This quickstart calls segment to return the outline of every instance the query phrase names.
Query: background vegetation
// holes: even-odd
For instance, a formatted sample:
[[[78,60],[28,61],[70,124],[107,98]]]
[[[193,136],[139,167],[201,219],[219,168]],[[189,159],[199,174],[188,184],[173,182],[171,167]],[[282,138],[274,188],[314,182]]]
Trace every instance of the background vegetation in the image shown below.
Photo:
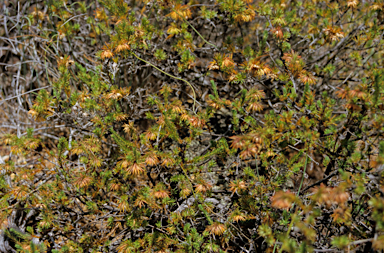
[[[0,252],[346,252],[372,252],[384,249],[384,158],[383,125],[384,93],[383,66],[384,2],[371,0],[310,1],[254,0],[181,1],[177,0],[103,0],[96,1],[31,0],[6,0],[0,2],[0,119],[0,224]]]

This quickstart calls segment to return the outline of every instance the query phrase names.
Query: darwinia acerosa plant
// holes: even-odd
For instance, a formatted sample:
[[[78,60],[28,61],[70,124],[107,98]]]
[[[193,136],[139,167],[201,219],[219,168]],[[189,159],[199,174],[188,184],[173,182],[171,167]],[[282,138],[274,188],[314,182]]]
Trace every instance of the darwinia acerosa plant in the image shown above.
[[[24,1],[6,1],[2,6],[0,34],[1,83],[0,206],[0,252],[320,252],[324,250],[366,252],[384,250],[384,186],[383,182],[384,144],[383,138],[384,110],[383,50],[384,4],[375,0],[357,1],[289,1],[227,0],[207,1],[145,0],[47,1],[42,2]]]

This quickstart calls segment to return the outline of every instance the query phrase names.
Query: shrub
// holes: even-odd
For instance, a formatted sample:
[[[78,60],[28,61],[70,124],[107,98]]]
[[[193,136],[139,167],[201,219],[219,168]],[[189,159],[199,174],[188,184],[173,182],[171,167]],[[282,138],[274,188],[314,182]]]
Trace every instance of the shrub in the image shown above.
[[[2,129],[1,148],[1,219],[0,252],[220,252],[310,252],[333,249],[363,251],[383,250],[384,242],[383,163],[384,159],[383,124],[383,18],[384,4],[379,1],[270,1],[226,0],[191,2],[172,0],[128,1],[119,0],[77,1],[48,0],[43,2],[9,1],[3,3],[1,38]]]

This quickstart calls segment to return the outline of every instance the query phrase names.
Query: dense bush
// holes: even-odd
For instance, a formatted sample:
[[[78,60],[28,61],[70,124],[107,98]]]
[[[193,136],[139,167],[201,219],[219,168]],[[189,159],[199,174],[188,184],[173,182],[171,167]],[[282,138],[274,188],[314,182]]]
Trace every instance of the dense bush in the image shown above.
[[[384,165],[383,117],[384,101],[383,54],[384,2],[370,0],[326,1],[245,0],[187,1],[171,0],[101,0],[97,1],[31,0],[6,0],[1,4],[0,51],[1,117],[0,252],[342,252],[372,252],[384,249]]]

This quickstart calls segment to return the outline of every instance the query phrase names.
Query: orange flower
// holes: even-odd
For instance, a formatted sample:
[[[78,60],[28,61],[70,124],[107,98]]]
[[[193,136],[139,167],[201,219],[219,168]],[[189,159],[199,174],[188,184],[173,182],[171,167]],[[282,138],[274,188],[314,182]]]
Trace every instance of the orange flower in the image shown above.
[[[112,183],[111,183],[109,188],[111,189],[109,190],[116,191],[120,189],[120,184],[115,182],[114,182]]]
[[[185,110],[181,104],[175,104],[174,106],[173,104],[172,111],[180,114],[186,113],[185,112]]]
[[[263,105],[261,103],[257,102],[254,102],[250,104],[249,105],[247,109],[251,112],[260,111],[264,110],[263,109]]]
[[[181,116],[181,120],[183,121],[187,121],[191,118],[190,117],[187,113],[183,113]]]
[[[127,114],[121,113],[115,113],[114,118],[115,116],[115,120],[119,122],[120,121],[121,121],[125,120],[128,116]]]
[[[130,175],[135,175],[133,176],[139,175],[145,172],[145,170],[136,163],[135,163],[131,166],[127,168],[129,169],[126,169],[126,172]]]
[[[236,215],[232,217],[232,220],[236,222],[243,221],[245,220],[245,217],[242,215]]]
[[[225,232],[226,228],[227,227],[223,224],[218,222],[214,222],[211,226],[210,224],[206,229],[206,230],[211,233],[209,234],[217,235],[221,235]]]
[[[340,188],[336,188],[326,187],[324,185],[320,185],[322,186],[316,188],[314,192],[315,193],[313,198],[319,202],[320,204],[324,203],[328,206],[330,206],[334,204],[344,205],[347,200],[348,200],[350,196],[349,193]]]
[[[281,27],[275,27],[277,28],[273,28],[271,31],[273,35],[274,34],[278,40],[279,38],[280,40],[284,38],[284,35],[282,30]]]
[[[304,62],[302,60],[301,56],[297,53],[292,50],[291,51],[290,53],[284,53],[284,55],[282,58],[285,62],[285,64],[289,70],[296,74],[300,73],[304,66]]]
[[[204,193],[209,190],[212,189],[212,184],[208,182],[202,181],[201,183],[196,185],[196,192],[200,192]]]
[[[101,57],[102,59],[109,58],[113,57],[114,55],[111,50],[105,50],[101,53]]]
[[[226,58],[223,59],[221,66],[222,64],[222,67],[227,68],[234,67],[235,65],[234,61],[232,59],[232,54],[229,55],[224,57]]]
[[[244,160],[248,158],[252,158],[253,157],[257,154],[259,150],[259,146],[255,145],[248,145],[248,147],[239,154],[240,158]]]
[[[279,191],[271,198],[272,204],[273,207],[281,209],[285,209],[287,210],[289,209],[296,198],[295,194],[292,193],[288,191],[288,192]]]
[[[74,185],[80,187],[78,188],[86,187],[90,185],[93,179],[91,176],[86,176],[88,175],[84,174],[80,176],[74,181]]]
[[[158,157],[154,154],[149,154],[151,155],[148,155],[145,161],[146,164],[150,166],[154,166],[158,164],[159,162],[159,161]]]
[[[119,164],[116,165],[120,166],[125,169],[126,168],[131,164],[126,160],[123,160],[117,163]]]
[[[192,126],[197,128],[201,128],[205,125],[205,121],[195,116],[193,116],[189,118],[190,124]]]
[[[174,160],[172,158],[168,157],[164,159],[162,163],[163,166],[172,166],[174,164]]]
[[[233,70],[230,74],[229,78],[228,76],[228,81],[231,82],[238,80],[237,79],[237,73],[238,75],[237,71],[235,71]]]
[[[245,214],[241,213],[239,210],[235,210],[231,215],[231,217],[232,221],[237,222],[246,220],[246,218]]]
[[[248,67],[247,66],[248,70],[252,71],[256,71],[260,69],[262,64],[261,63],[259,60],[255,59],[254,59],[250,61],[249,60]]]
[[[302,71],[299,75],[299,80],[304,83],[313,84],[317,83],[316,82],[316,78],[310,73],[306,71]]]
[[[247,187],[246,183],[244,181],[240,180],[237,180],[230,182],[229,187],[230,185],[230,192],[231,190],[234,194],[235,192],[239,193],[246,189]]]
[[[123,127],[125,133],[135,133],[137,131],[135,127],[134,128],[134,123],[135,122],[131,121],[128,124],[124,124]]]
[[[144,204],[147,204],[147,201],[146,201],[142,198],[138,198],[138,200],[137,198],[134,204],[134,205],[139,207],[140,208],[146,205]]]
[[[351,101],[343,106],[345,107],[345,108],[351,111],[359,111],[361,110],[360,106],[355,103],[352,101]]]
[[[119,212],[125,212],[129,207],[129,205],[127,201],[125,200],[127,199],[121,199],[119,202],[119,204],[117,208],[121,211]]]
[[[165,119],[164,115],[162,115],[158,118],[157,123],[158,124],[163,127],[165,123]]]
[[[222,106],[218,103],[212,100],[207,100],[208,105],[216,109],[220,109]]]
[[[233,140],[232,141],[231,148],[243,148],[246,143],[246,138],[245,140],[244,136],[233,136],[229,138]]]
[[[129,44],[125,43],[123,44],[121,44],[116,47],[115,52],[119,53],[123,51],[127,51],[131,49],[130,48]]]
[[[348,192],[340,192],[342,193],[335,194],[334,197],[335,202],[337,202],[339,204],[343,204],[348,200],[350,196]]]
[[[360,87],[354,90],[350,90],[349,93],[350,97],[356,97],[360,99],[364,100],[367,95],[367,94],[362,87]]]
[[[154,191],[154,196],[157,198],[161,198],[161,199],[169,197],[169,195],[167,191],[165,190],[159,190],[155,192]]]
[[[157,136],[157,133],[156,133],[151,129],[149,130],[145,133],[145,138],[148,140],[156,140]]]
[[[251,139],[255,144],[259,144],[259,145],[263,144],[264,141],[263,140],[259,135],[260,134],[254,133],[250,133],[249,136]]]
[[[325,29],[324,28],[324,32],[327,37],[332,41],[338,41],[339,39],[344,37],[344,31],[343,33],[340,27],[329,27]]]
[[[134,35],[135,33],[135,37],[140,38],[144,36],[145,34],[145,33],[142,29],[141,25],[137,27],[137,30],[136,28]]]
[[[339,90],[334,93],[339,97],[339,98],[344,99],[347,97],[348,97],[349,93],[349,90],[347,89],[338,88]]]

